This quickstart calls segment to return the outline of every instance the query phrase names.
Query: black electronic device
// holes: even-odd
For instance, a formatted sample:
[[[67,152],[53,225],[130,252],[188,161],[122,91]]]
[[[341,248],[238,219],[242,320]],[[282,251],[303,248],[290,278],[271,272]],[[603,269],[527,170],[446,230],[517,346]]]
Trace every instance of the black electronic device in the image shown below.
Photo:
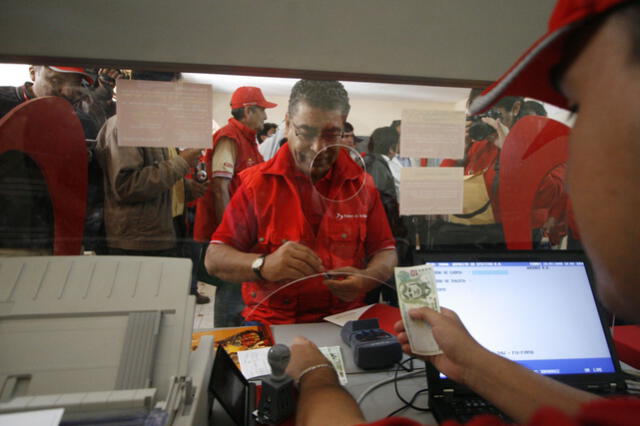
[[[354,361],[357,366],[362,369],[381,369],[389,367],[402,359],[402,351],[401,346],[396,337],[378,327],[379,326],[378,319],[372,319],[349,321],[344,325],[341,331],[341,336],[344,342],[350,346],[353,352]]]
[[[276,344],[269,350],[268,357],[268,361],[272,370],[271,374],[262,380],[262,387],[260,401],[258,408],[257,419],[260,424],[273,425],[277,425],[291,417],[295,411],[296,403],[296,397],[293,379],[285,373],[286,368],[289,362],[291,355],[289,348],[285,345],[280,344]]]
[[[195,169],[194,178],[197,182],[202,183],[206,182],[208,179],[208,174],[206,168],[206,163],[202,161],[198,162]]]
[[[468,133],[470,138],[475,141],[479,141],[484,140],[490,135],[496,132],[495,128],[484,122],[482,118],[486,117],[495,119],[499,119],[502,117],[500,112],[494,109],[490,109],[487,113],[470,116],[467,117],[467,120],[472,122],[469,127]]]
[[[219,344],[216,354],[209,383],[209,389],[214,395],[237,426],[252,426],[256,424],[253,413],[256,407],[256,391],[255,384],[250,382],[246,379],[222,346]]]

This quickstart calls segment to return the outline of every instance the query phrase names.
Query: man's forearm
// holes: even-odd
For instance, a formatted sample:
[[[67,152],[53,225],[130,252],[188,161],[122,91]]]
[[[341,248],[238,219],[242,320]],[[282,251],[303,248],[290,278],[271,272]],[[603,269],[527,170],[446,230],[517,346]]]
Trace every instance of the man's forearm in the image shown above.
[[[205,266],[208,273],[225,281],[239,283],[256,280],[257,278],[251,267],[252,262],[261,255],[257,253],[246,253],[224,244],[209,244],[205,258]]]
[[[229,204],[230,198],[229,190],[230,180],[226,178],[216,177],[211,181],[214,203],[214,211],[215,215],[216,223],[220,224],[222,220],[226,206]]]
[[[574,414],[578,412],[581,404],[598,397],[594,395],[571,387],[533,372],[518,364],[488,351],[483,351],[482,355],[477,359],[474,366],[467,371],[464,381],[466,385],[483,397],[491,402],[519,423],[525,423],[530,419],[534,412],[543,406],[551,406],[569,414]]]
[[[342,426],[358,424],[365,421],[361,411],[353,397],[340,385],[335,370],[322,368],[308,373],[301,382],[296,417],[296,425],[329,425]]]
[[[369,290],[375,288],[392,276],[394,268],[397,264],[397,256],[396,251],[392,249],[382,250],[376,253],[370,260],[364,272],[366,276],[373,278],[370,283],[371,287]]]

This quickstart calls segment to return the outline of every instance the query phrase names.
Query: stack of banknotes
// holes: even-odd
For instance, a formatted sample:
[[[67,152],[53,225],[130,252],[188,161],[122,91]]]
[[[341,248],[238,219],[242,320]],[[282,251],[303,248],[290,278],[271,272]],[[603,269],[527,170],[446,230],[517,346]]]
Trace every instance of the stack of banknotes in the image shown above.
[[[395,267],[395,275],[398,299],[402,318],[409,341],[411,349],[414,354],[428,356],[442,353],[433,336],[432,330],[429,324],[422,320],[414,320],[409,315],[409,310],[414,308],[427,307],[440,313],[440,309],[433,267],[427,264],[408,267]]]

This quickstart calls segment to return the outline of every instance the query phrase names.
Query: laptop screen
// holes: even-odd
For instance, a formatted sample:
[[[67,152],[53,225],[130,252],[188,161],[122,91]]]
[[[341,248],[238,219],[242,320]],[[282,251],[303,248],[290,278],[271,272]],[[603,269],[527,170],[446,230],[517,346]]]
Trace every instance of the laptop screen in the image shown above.
[[[581,261],[483,261],[449,262],[431,261],[434,269],[440,305],[456,311],[473,337],[485,347],[530,369],[545,375],[611,373],[616,371],[591,288],[585,263]]]

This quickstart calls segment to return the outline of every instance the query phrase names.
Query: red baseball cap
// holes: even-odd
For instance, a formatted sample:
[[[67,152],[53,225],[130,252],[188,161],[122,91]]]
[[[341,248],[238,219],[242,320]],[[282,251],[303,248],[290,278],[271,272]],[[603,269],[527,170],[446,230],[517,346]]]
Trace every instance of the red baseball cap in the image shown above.
[[[51,70],[62,73],[74,73],[83,75],[89,84],[93,84],[94,80],[93,76],[87,69],[80,67],[74,67],[52,66],[46,66]]]
[[[632,0],[558,0],[548,24],[548,31],[540,38],[514,63],[507,72],[478,96],[470,106],[470,113],[475,114],[486,110],[503,96],[528,96],[564,108],[568,108],[567,101],[563,94],[558,91],[551,80],[551,71],[563,58],[563,43],[567,37],[588,20],[601,14],[618,5]]]
[[[230,104],[232,109],[241,108],[247,106],[259,106],[265,108],[273,108],[277,106],[277,104],[269,102],[265,99],[260,88],[254,87],[240,87],[233,92]]]

